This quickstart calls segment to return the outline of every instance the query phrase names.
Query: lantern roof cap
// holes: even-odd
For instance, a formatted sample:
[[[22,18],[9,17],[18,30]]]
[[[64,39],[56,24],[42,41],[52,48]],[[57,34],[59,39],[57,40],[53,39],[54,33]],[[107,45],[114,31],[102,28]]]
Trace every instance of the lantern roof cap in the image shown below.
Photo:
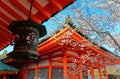
[[[22,26],[27,27],[31,27],[31,26],[37,29],[38,31],[39,29],[39,34],[40,36],[38,37],[41,37],[45,35],[47,33],[44,25],[39,24],[31,20],[24,20],[20,21],[14,21],[9,25],[8,29],[14,34],[17,30],[15,30]]]

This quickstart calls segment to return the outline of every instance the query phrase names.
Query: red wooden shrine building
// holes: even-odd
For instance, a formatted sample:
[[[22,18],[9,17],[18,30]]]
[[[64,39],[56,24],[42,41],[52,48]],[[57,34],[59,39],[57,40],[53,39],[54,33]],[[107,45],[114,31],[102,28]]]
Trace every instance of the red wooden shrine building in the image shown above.
[[[69,26],[65,28],[64,28],[60,31],[45,41],[39,44],[38,50],[41,55],[41,57],[40,61],[35,62],[33,61],[22,61],[9,58],[3,61],[6,63],[10,63],[11,65],[16,67],[20,69],[20,70],[17,75],[19,77],[16,79],[65,79],[87,79],[88,75],[88,71],[89,71],[92,78],[93,79],[95,79],[94,73],[94,69],[98,69],[100,77],[100,79],[103,79],[103,71],[104,73],[105,79],[108,79],[108,74],[106,68],[106,67],[111,65],[120,64],[120,58],[109,52],[93,44],[84,37],[80,35],[77,31]]]
[[[19,71],[13,77],[11,73],[11,79],[87,79],[89,75],[94,79],[95,79],[94,70],[94,69],[98,69],[100,79],[108,79],[108,74],[106,68],[107,66],[111,65],[120,64],[120,58],[112,53],[90,42],[86,37],[82,36],[82,34],[76,30],[75,30],[71,24],[69,24],[65,27],[60,29],[54,35],[43,41],[38,45],[38,54],[41,55],[39,60],[38,55],[34,54],[36,55],[30,53],[30,57],[26,57],[26,53],[22,59],[22,57],[18,58],[14,56],[16,56],[22,55],[18,53],[17,55],[13,53],[16,52],[17,54],[16,50],[15,50],[9,54],[7,58],[3,60],[3,62],[19,69]],[[0,8],[2,11],[0,15],[3,19],[0,19],[1,20],[0,35],[0,49],[2,49],[8,45],[15,40],[14,38],[14,34],[15,32],[14,29],[9,29],[13,31],[11,32],[9,31],[7,25],[8,24],[15,19],[6,19],[11,16],[7,15],[4,15],[4,9],[8,9],[6,11],[10,14],[15,13],[12,15],[16,15],[13,17],[18,20],[22,19],[23,20],[20,15],[13,10],[15,9],[9,8],[11,4],[5,4],[4,0],[2,0],[1,3],[2,9]],[[38,23],[40,23],[51,16],[56,12],[59,11],[68,4],[74,1],[75,0],[65,0],[62,2],[59,0],[45,0],[49,2],[44,7],[40,7],[40,3],[36,1],[35,2],[34,8],[38,9],[36,14],[32,13],[31,18]],[[13,4],[18,8],[23,11],[24,14],[27,15],[28,10],[18,1],[16,0],[17,1],[10,0],[9,3]],[[23,23],[23,24],[22,28],[17,28],[18,30],[19,31],[25,29],[30,31],[31,29],[23,27],[24,26],[28,26]],[[19,43],[18,42],[22,40],[18,40],[19,35],[15,35],[17,36],[17,43],[15,44],[23,45]],[[23,49],[27,49],[27,47],[23,48],[24,47],[14,47],[16,48],[18,52],[18,48]],[[32,44],[28,40],[28,42],[24,44]],[[48,8],[53,7],[53,11],[52,11]],[[41,17],[37,17],[43,14],[45,16]],[[4,79],[7,79],[7,73],[5,77],[4,75]],[[36,31],[36,28],[30,27],[33,29]],[[20,24],[19,23],[15,23],[16,24],[20,26]],[[17,34],[22,34],[19,32],[15,33]],[[33,32],[29,34],[33,34],[35,32],[31,31]],[[14,24],[13,25],[9,26],[14,28],[13,26]],[[32,42],[33,46],[34,46],[34,42]],[[11,13],[10,11],[9,9],[11,9]],[[25,21],[25,23],[29,23]],[[30,0],[28,0],[29,3]]]

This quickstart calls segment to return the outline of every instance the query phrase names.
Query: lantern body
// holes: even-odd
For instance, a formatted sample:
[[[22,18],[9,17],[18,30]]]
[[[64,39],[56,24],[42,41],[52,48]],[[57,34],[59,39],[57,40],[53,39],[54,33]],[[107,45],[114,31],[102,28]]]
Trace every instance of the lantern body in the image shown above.
[[[38,46],[38,38],[44,36],[46,33],[45,27],[42,25],[36,23],[32,21],[15,21],[11,23],[9,27],[9,29],[14,35],[15,33],[16,38],[15,39],[15,44],[13,52],[12,52],[7,55],[13,58],[26,59],[36,59],[34,60],[40,59],[40,56],[37,50]]]

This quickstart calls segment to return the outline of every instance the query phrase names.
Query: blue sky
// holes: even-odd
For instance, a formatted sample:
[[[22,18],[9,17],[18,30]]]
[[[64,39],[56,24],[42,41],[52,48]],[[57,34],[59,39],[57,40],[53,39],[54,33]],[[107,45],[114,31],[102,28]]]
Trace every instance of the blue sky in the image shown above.
[[[102,15],[105,16],[109,16],[111,15],[107,13],[109,12],[104,11],[101,9],[96,8],[94,9],[90,9],[89,6],[88,8],[86,4],[86,6],[82,6],[82,5],[81,1],[83,0],[78,0],[75,2],[75,3],[69,6],[54,16],[52,17],[47,21],[42,24],[45,25],[47,30],[47,35],[51,34],[61,26],[63,24],[58,24],[58,22],[63,23],[64,23],[66,17],[69,15],[72,17],[76,17],[76,16],[75,12],[72,11],[74,7],[75,8],[79,8],[81,11],[83,7],[84,8],[84,12],[83,10],[84,14],[85,18],[86,17],[92,14],[95,14],[100,15],[101,10],[102,11]],[[6,51],[11,52],[13,50],[13,46],[9,45],[11,46],[9,46],[1,51],[0,50],[0,55],[3,51],[4,50],[8,50]],[[120,22],[117,26],[116,25],[114,30],[116,30],[114,32],[112,31],[110,32],[114,33],[120,32]],[[90,4],[91,4],[95,1],[97,0],[84,0],[86,2]]]

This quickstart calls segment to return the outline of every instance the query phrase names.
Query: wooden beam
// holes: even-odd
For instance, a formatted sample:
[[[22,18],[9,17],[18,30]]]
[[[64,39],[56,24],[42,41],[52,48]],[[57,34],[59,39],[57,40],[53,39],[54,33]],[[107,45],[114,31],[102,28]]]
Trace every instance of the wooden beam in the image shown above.
[[[63,59],[61,58],[62,59],[51,60],[54,62],[58,62],[63,63]]]
[[[0,45],[0,51],[6,47],[4,46],[1,47]]]
[[[5,43],[9,43],[11,42],[1,39],[0,42]]]
[[[57,9],[62,10],[63,6],[58,2],[55,0],[50,0],[51,3],[57,7],[55,8],[59,8]]]
[[[61,59],[51,60],[54,62],[58,62],[63,63],[64,62],[63,59],[65,58],[59,58]],[[74,61],[72,59],[68,59],[67,57],[67,63],[70,63]]]
[[[2,8],[3,8],[14,17],[19,20],[22,20],[24,18],[19,15],[13,10],[4,3],[1,1],[0,4]]]
[[[47,49],[49,47],[46,47],[47,50],[40,49],[42,48],[40,47],[39,46],[38,51],[41,55],[49,53],[57,50],[61,48],[63,46],[58,46],[56,47],[55,45],[54,47]]]
[[[50,50],[54,50],[51,47],[57,48],[61,46],[57,46],[58,44],[56,43],[56,40],[52,40],[48,43],[47,44],[44,44],[44,46],[40,46],[38,47],[38,51],[40,50],[40,51],[43,51],[46,48],[48,50],[50,49]],[[57,46],[57,47],[56,46]],[[46,51],[46,50],[45,51]]]
[[[43,66],[38,66],[38,68],[48,68],[49,66],[50,65],[47,65]]]
[[[0,19],[0,25],[5,27],[6,29],[8,25],[8,24],[4,22]]]
[[[28,16],[29,14],[29,10],[28,10],[24,7],[16,0],[8,0],[14,5],[26,15]],[[31,12],[31,17],[30,18],[35,21],[38,22],[38,20],[40,24],[42,22],[39,18],[35,17]],[[28,18],[28,17],[27,16],[27,18]]]
[[[0,42],[0,45],[4,46],[3,47],[7,46],[7,43],[4,43]]]
[[[59,54],[52,56],[52,58],[61,57],[63,57],[63,54]]]
[[[14,61],[14,59],[12,58],[8,58],[2,61],[5,63],[6,63]]]
[[[54,65],[51,67],[56,68],[62,68],[63,70],[63,66],[60,66],[56,65],[58,66]]]
[[[40,5],[39,5],[37,1],[34,1],[34,7],[39,10],[40,13],[45,14],[42,16],[47,16],[45,17],[50,18],[51,14]],[[31,2],[30,0],[28,1]]]
[[[10,30],[9,31],[7,27],[1,26],[0,25],[0,30],[6,32],[7,34],[11,34],[12,36],[12,32]]]
[[[10,43],[10,41],[7,41],[5,38],[5,40],[1,38],[0,37],[1,41],[0,39],[0,44],[4,46],[5,45]]]
[[[0,37],[3,41],[4,40],[11,42],[12,42],[12,39],[8,36],[2,32],[0,30],[1,35],[0,33]]]
[[[11,34],[7,34],[3,31],[0,31],[0,34],[1,38],[11,39],[12,38]]]
[[[120,64],[120,60],[119,59],[115,59],[114,61],[116,64]]]
[[[26,15],[28,16],[29,15],[29,11],[24,7],[16,0],[8,0],[14,5],[21,11]],[[33,16],[32,13],[31,15]]]
[[[6,22],[11,23],[12,21],[12,20],[0,11],[0,15],[2,15],[0,17],[4,19]]]
[[[79,57],[74,55],[68,54],[67,55],[68,57],[73,58],[77,58]]]

